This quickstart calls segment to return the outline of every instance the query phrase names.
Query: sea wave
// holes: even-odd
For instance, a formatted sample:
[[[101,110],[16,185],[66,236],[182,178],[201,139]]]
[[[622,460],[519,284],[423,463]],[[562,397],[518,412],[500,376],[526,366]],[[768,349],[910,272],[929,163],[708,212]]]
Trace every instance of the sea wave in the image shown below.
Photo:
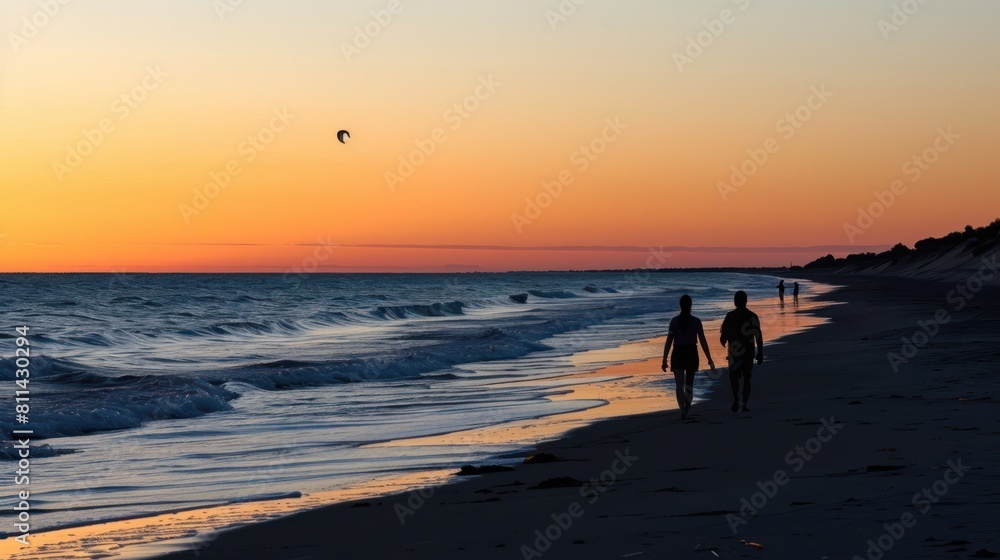
[[[599,287],[591,284],[584,287],[583,290],[592,293],[605,293],[616,294],[620,292],[614,288],[608,287]]]
[[[466,304],[460,301],[453,301],[449,302],[440,302],[427,305],[379,306],[371,315],[381,319],[404,319],[416,317],[439,317],[461,315]]]
[[[31,422],[37,439],[84,435],[89,433],[135,428],[154,420],[191,418],[230,409],[232,401],[240,396],[239,385],[270,391],[298,389],[336,384],[408,379],[435,372],[446,373],[456,365],[473,362],[513,359],[551,348],[543,344],[511,335],[500,329],[480,326],[459,331],[433,331],[416,334],[408,340],[431,342],[421,346],[400,348],[398,353],[314,361],[289,359],[254,362],[228,368],[182,374],[169,373],[137,375],[95,371],[67,359],[34,358],[32,378],[44,383],[45,394],[32,409]],[[0,412],[0,430],[16,429],[13,414]],[[14,379],[12,365],[0,362],[0,377]]]
[[[568,291],[562,290],[552,290],[548,291],[542,290],[528,290],[529,294],[539,298],[548,299],[566,299],[579,297],[578,295]]]
[[[31,428],[36,439],[83,435],[89,433],[134,428],[153,420],[189,418],[230,409],[230,403],[238,394],[200,379],[180,376],[135,376],[107,377],[85,372],[50,377],[46,382],[49,387],[45,395],[37,399],[38,404],[31,407]],[[0,420],[0,428],[7,432],[17,428],[13,417],[5,415]]]

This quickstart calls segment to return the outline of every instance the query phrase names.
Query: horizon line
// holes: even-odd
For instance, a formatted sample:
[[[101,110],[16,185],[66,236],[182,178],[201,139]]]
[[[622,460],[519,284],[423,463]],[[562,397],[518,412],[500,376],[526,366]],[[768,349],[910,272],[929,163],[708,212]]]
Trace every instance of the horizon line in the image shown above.
[[[518,246],[507,245],[429,244],[319,243],[271,243],[249,242],[208,243],[194,242],[164,242],[70,243],[16,242],[7,241],[3,244],[54,246],[82,246],[86,245],[107,246],[194,246],[217,247],[314,247],[388,249],[484,251],[514,251],[537,252],[541,251],[564,252],[643,252],[732,253],[746,252],[751,253],[827,253],[848,251],[857,252],[884,251],[891,247],[891,244],[862,245],[767,246],[752,246],[748,247],[726,246],[652,246],[646,247],[631,245],[606,246],[602,245],[578,245]]]

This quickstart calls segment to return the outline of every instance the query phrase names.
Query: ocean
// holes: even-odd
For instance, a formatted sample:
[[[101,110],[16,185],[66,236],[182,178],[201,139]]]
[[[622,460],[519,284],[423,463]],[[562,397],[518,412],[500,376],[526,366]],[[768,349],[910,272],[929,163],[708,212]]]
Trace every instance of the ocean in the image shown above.
[[[16,328],[27,325],[30,348],[30,411],[27,425],[16,422],[13,399],[0,409],[3,431],[31,428],[32,532],[206,506],[319,492],[392,474],[458,466],[511,455],[525,444],[469,439],[459,446],[406,445],[406,440],[588,409],[607,404],[601,399],[551,398],[572,391],[571,376],[602,367],[601,359],[578,359],[599,350],[662,336],[682,294],[694,297],[694,312],[705,321],[722,318],[738,288],[749,292],[751,301],[773,297],[777,278],[733,273],[609,273],[216,275],[208,274],[0,274],[0,377],[14,394]],[[0,463],[13,472],[18,451],[5,440]],[[672,375],[656,377],[665,395],[672,391]],[[391,446],[371,446],[386,441],[402,442]]]

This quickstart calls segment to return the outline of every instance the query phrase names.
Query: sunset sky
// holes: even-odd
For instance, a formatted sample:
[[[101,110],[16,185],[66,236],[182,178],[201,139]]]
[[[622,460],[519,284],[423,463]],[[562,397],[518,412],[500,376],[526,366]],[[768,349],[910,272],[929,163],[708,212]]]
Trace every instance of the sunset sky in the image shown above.
[[[107,0],[61,4],[56,0],[6,0],[0,8],[5,40],[0,71],[0,190],[0,271],[285,271],[305,266],[328,270],[486,270],[802,264],[828,252],[856,252],[986,224],[1000,215],[996,150],[1000,143],[1000,3],[990,0],[956,2],[751,0],[541,1],[397,0],[338,2],[315,0]],[[890,191],[895,180],[904,188],[882,213],[875,191]],[[859,226],[858,208],[874,205],[878,215],[848,234],[844,224]],[[733,167],[751,170],[742,185],[732,184]],[[353,135],[345,146],[335,140],[340,128]]]

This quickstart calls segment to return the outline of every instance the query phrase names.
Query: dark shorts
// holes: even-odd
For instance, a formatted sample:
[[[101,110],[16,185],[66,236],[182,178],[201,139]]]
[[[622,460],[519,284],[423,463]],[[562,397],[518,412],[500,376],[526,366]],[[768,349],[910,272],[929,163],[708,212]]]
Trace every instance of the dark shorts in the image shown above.
[[[672,352],[671,359],[671,370],[674,372],[689,372],[697,371],[699,366],[699,356],[697,346],[675,346]]]

